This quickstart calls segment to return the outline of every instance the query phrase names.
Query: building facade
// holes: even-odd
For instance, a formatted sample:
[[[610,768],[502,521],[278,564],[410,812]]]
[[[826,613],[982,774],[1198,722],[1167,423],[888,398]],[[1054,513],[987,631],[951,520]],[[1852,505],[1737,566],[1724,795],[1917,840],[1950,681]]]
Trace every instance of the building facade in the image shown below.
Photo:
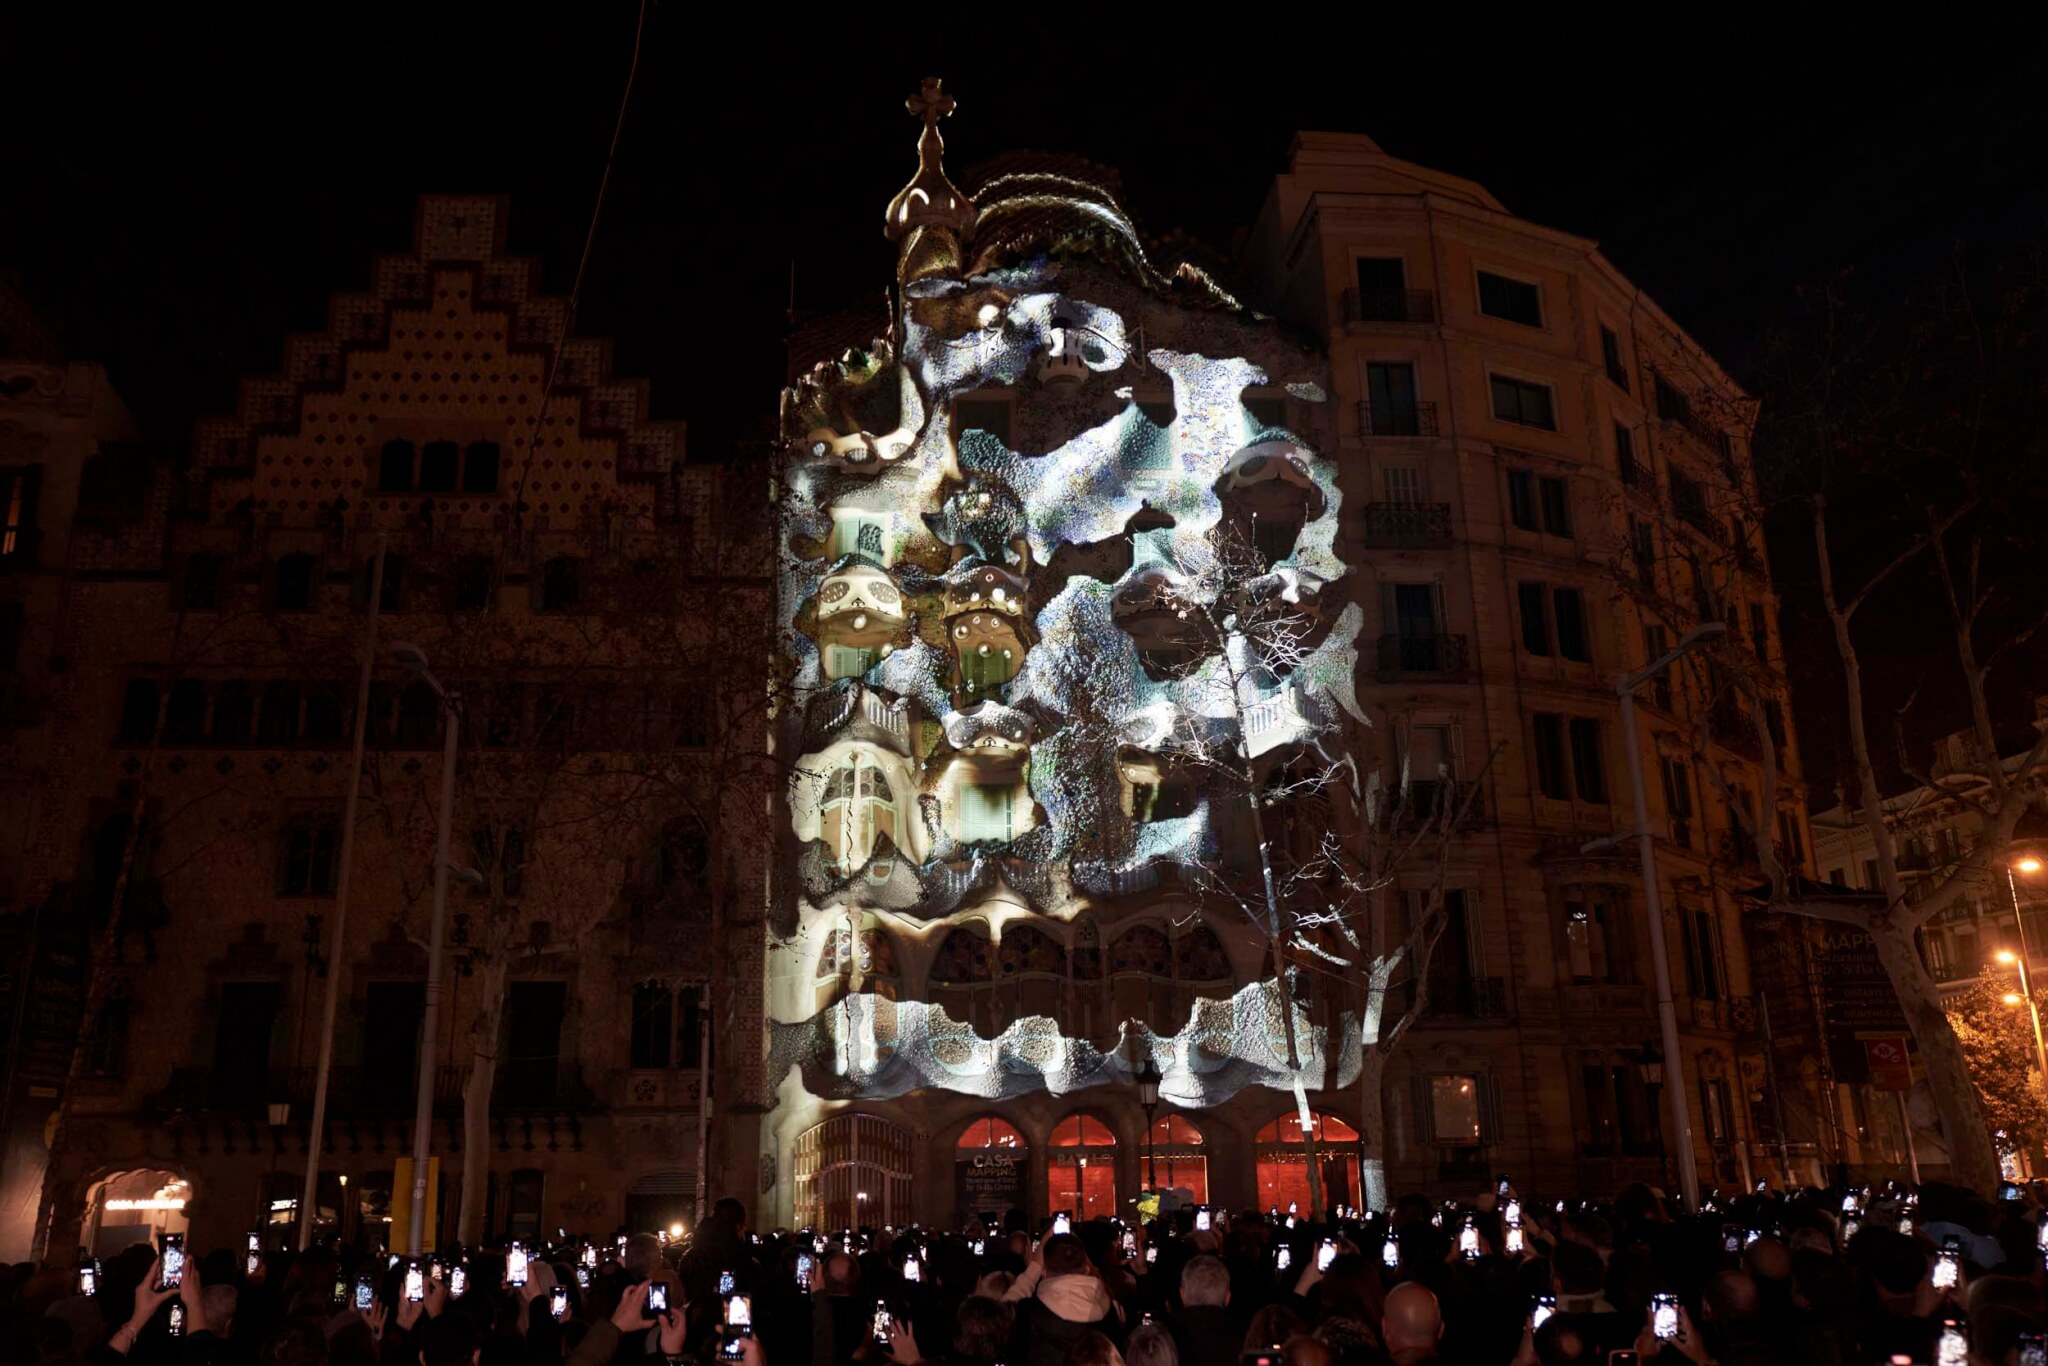
[[[1687,1087],[1704,1181],[1750,1181],[1765,1132],[1759,1111],[1813,1106],[1763,1058],[1741,894],[1756,883],[1755,821],[1776,819],[1786,863],[1806,866],[1797,753],[1785,728],[1773,592],[1750,516],[1746,401],[1729,379],[1586,242],[1514,219],[1479,186],[1386,157],[1367,138],[1304,134],[1248,239],[1248,300],[1292,326],[1276,329],[1196,268],[1151,262],[1117,200],[1113,172],[1040,157],[1004,158],[961,193],[937,164],[937,92],[927,87],[920,174],[889,209],[900,265],[888,335],[813,370],[784,395],[783,612],[797,698],[778,735],[800,770],[770,919],[770,1073],[781,1089],[762,1136],[770,1211],[799,1223],[937,1221],[1010,1208],[1114,1213],[1151,1180],[1230,1207],[1306,1199],[1310,1128],[1325,1200],[1358,1202],[1375,1161],[1392,1189],[1459,1189],[1506,1169],[1533,1189],[1612,1190],[1635,1178],[1672,1185],[1660,1087]],[[1399,941],[1438,888],[1443,928],[1422,980],[1396,980],[1386,1004],[1427,997],[1369,1101],[1359,1091],[1366,984],[1355,957],[1319,974],[1313,950],[1292,951],[1283,994],[1257,896],[1233,895],[1230,874],[1258,878],[1264,830],[1238,807],[1218,754],[1241,757],[1278,849],[1308,829],[1362,850],[1404,812],[1435,804],[1447,826],[1366,917],[1367,932]],[[1255,552],[1251,571],[1313,580],[1313,627],[1299,655],[1259,672],[1243,709],[1207,707],[1201,680],[1236,676],[1228,630],[1186,632],[1193,571],[1236,527]],[[1644,686],[1638,724],[1686,1057],[1661,1058],[1636,857],[1614,682],[1708,619],[1731,627],[1710,663]],[[1336,752],[1355,768],[1348,797],[1303,812],[1294,775]],[[1767,702],[1767,742],[1730,705],[1736,675]],[[1188,715],[1227,715],[1239,728],[1187,745]],[[1134,1078],[1149,1062],[1164,1077],[1149,1120]],[[1284,1061],[1288,1010],[1300,1010],[1298,1069]],[[1275,714],[1310,718],[1300,731],[1254,735]]]
[[[85,979],[103,1000],[69,1084],[49,1173],[9,1161],[8,1244],[116,1246],[150,1226],[189,1227],[197,1246],[225,1245],[253,1227],[289,1237],[301,1202],[326,992],[339,991],[316,1202],[319,1232],[372,1242],[390,1236],[395,1158],[409,1152],[423,1026],[443,741],[452,705],[458,745],[432,1125],[440,1203],[427,1243],[453,1241],[463,1211],[474,1235],[647,1226],[689,1216],[733,1140],[750,1154],[749,1095],[759,1090],[759,935],[726,936],[729,921],[758,919],[761,860],[744,852],[767,791],[737,755],[759,753],[767,601],[759,486],[685,459],[681,425],[649,421],[645,384],[613,377],[605,344],[573,336],[566,301],[540,293],[538,263],[505,254],[506,204],[491,198],[427,198],[410,251],[377,260],[369,290],[333,298],[327,330],[288,342],[283,374],[245,382],[235,416],[199,424],[188,456],[49,445],[37,456],[44,490],[82,489],[41,503],[38,550],[6,583],[51,585],[27,609],[29,654],[52,661],[11,755],[21,857],[10,861],[9,908],[93,951]],[[366,745],[352,849],[342,827],[359,718]],[[374,584],[377,643],[364,708],[357,703]],[[349,886],[345,933],[334,933],[341,885]]]

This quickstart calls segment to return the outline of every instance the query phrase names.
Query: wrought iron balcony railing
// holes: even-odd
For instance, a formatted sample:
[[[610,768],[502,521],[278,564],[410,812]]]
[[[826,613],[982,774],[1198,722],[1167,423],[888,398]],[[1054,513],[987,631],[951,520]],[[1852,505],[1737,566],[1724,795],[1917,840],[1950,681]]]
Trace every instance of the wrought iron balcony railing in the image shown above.
[[[1413,548],[1449,545],[1453,536],[1450,505],[1441,503],[1368,503],[1363,510],[1363,535],[1368,546],[1400,548]]]
[[[1399,323],[1431,323],[1437,319],[1433,292],[1421,290],[1361,290],[1354,287],[1346,290],[1343,297],[1345,322],[1352,323],[1390,322]]]
[[[1439,434],[1437,406],[1433,401],[1374,404],[1367,400],[1358,402],[1358,426],[1361,436],[1379,438],[1406,438],[1433,437]]]
[[[1461,634],[1387,634],[1379,637],[1377,649],[1377,672],[1381,679],[1426,676],[1463,676],[1470,668],[1468,638]]]

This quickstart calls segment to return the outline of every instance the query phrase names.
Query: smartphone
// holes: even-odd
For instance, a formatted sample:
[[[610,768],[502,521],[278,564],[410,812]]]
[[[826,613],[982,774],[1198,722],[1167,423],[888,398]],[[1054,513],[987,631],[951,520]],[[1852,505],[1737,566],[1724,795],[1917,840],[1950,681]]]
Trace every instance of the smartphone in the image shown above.
[[[890,1345],[891,1316],[885,1304],[878,1300],[875,1305],[871,1328],[871,1336],[876,1345],[885,1349]]]
[[[1542,1326],[1556,1311],[1556,1300],[1554,1294],[1537,1295],[1531,1314],[1530,1327],[1532,1332]]]
[[[1521,1202],[1517,1199],[1512,1197],[1507,1200],[1503,1210],[1503,1217],[1505,1222],[1512,1225],[1521,1223],[1523,1216]]]
[[[1857,1213],[1860,1207],[1859,1197],[1857,1191],[1851,1190],[1843,1195],[1840,1208],[1842,1213],[1847,1214]]]
[[[1285,1271],[1291,1269],[1291,1248],[1288,1244],[1282,1243],[1277,1246],[1275,1253],[1276,1270]]]
[[[1316,1257],[1316,1267],[1319,1272],[1326,1271],[1335,1257],[1337,1251],[1334,1239],[1326,1237],[1319,1242]]]
[[[743,1294],[734,1294],[727,1297],[725,1324],[729,1330],[747,1336],[752,1336],[751,1311],[751,1297]]]
[[[1969,1355],[1966,1323],[1959,1314],[1942,1317],[1937,1338],[1934,1366],[1968,1366]]]
[[[591,1285],[591,1267],[579,1265],[574,1269],[578,1287],[587,1290]]]
[[[908,1283],[919,1283],[921,1279],[921,1272],[918,1259],[914,1254],[905,1258],[902,1271],[903,1279]]]
[[[1680,1333],[1678,1305],[1676,1295],[1668,1292],[1658,1292],[1652,1295],[1652,1332],[1654,1337],[1660,1340],[1676,1340]]]
[[[334,1306],[339,1309],[348,1303],[348,1284],[339,1274],[334,1284],[333,1299]]]
[[[1511,1189],[1511,1183],[1509,1177],[1505,1174],[1499,1174],[1496,1178],[1496,1193],[1498,1197],[1504,1199],[1509,1196]]]
[[[1059,1211],[1054,1217],[1052,1223],[1052,1231],[1054,1235],[1066,1234],[1071,1231],[1071,1217],[1068,1211]]]
[[[730,1269],[721,1270],[718,1279],[718,1293],[721,1297],[733,1295],[736,1287],[735,1275]]]
[[[375,1291],[374,1282],[369,1273],[361,1273],[356,1280],[354,1290],[354,1308],[361,1313],[367,1313],[373,1307]]]
[[[2048,1366],[2048,1334],[2028,1332],[2019,1334],[2017,1340],[2018,1358],[2018,1366]]]
[[[1122,1252],[1126,1257],[1135,1256],[1137,1251],[1137,1243],[1135,1230],[1127,1226],[1123,1231],[1121,1239]]]
[[[515,1241],[508,1247],[507,1258],[507,1283],[514,1287],[524,1286],[529,1278],[529,1254],[520,1242]]]
[[[1401,1262],[1399,1245],[1395,1236],[1390,1231],[1383,1241],[1382,1248],[1382,1265],[1388,1269],[1399,1269]]]
[[[982,1238],[975,1238],[970,1245],[972,1256],[981,1257],[986,1254],[986,1241]]]
[[[1742,1244],[1745,1248],[1759,1239],[1762,1235],[1761,1229],[1752,1227],[1745,1230]]]
[[[425,1274],[419,1262],[414,1259],[408,1261],[404,1276],[404,1298],[411,1302],[420,1302],[424,1300],[425,1290]]]
[[[168,1323],[168,1335],[172,1337],[183,1337],[186,1331],[186,1309],[182,1300],[172,1301]]]
[[[1908,1236],[1913,1233],[1914,1221],[1910,1206],[1900,1209],[1897,1220],[1897,1231]]]
[[[558,1284],[552,1287],[550,1294],[550,1311],[554,1320],[563,1321],[568,1317],[570,1307],[568,1289],[565,1285]]]
[[[467,1276],[466,1267],[458,1262],[450,1271],[449,1280],[449,1292],[451,1297],[459,1298],[465,1294],[467,1289]]]
[[[1522,1255],[1525,1251],[1524,1231],[1521,1223],[1507,1225],[1504,1234],[1504,1249],[1507,1255]]]
[[[2048,1217],[2044,1217],[2038,1227],[2037,1232],[2037,1249],[2048,1252]],[[81,1258],[83,1261],[83,1250],[81,1250]],[[1905,1216],[1902,1213],[1902,1223]]]
[[[1261,1349],[1249,1350],[1242,1353],[1239,1359],[1241,1366],[1284,1366],[1284,1352],[1282,1347],[1277,1344]]]
[[[175,1289],[182,1285],[185,1267],[185,1235],[178,1233],[165,1233],[163,1239],[159,1284],[157,1289]]]
[[[1960,1274],[1959,1240],[1953,1236],[1944,1239],[1944,1244],[1937,1256],[1937,1260],[1931,1274],[1931,1285],[1938,1290],[1950,1290],[1957,1286]]]
[[[670,1301],[668,1285],[663,1281],[654,1281],[649,1283],[647,1296],[644,1308],[644,1317],[650,1321],[669,1311]]]
[[[824,1235],[820,1234],[815,1236],[813,1240],[813,1247],[815,1252],[819,1253],[823,1253],[829,1248],[829,1239]]]
[[[1284,1224],[1287,1229],[1292,1230],[1298,1226],[1297,1216],[1290,1214],[1285,1217]]]
[[[1722,1225],[1722,1245],[1725,1254],[1739,1254],[1744,1246],[1744,1230],[1738,1225],[1730,1223]]]
[[[815,1264],[813,1253],[801,1252],[796,1257],[794,1274],[796,1284],[800,1291],[808,1291]]]
[[[77,1293],[89,1297],[97,1294],[98,1270],[96,1262],[88,1258],[79,1263],[77,1271]]]
[[[1470,1215],[1468,1215],[1458,1234],[1458,1251],[1465,1260],[1474,1261],[1480,1257],[1480,1246],[1479,1233]]]
[[[1840,1233],[1842,1241],[1844,1245],[1855,1237],[1860,1230],[1860,1220],[1854,1216],[1845,1218],[1842,1222]]]
[[[595,1245],[586,1243],[583,1248],[580,1261],[583,1266],[594,1269],[598,1266],[598,1255]]]
[[[1194,1217],[1194,1227],[1196,1231],[1210,1231],[1212,1227],[1212,1213],[1208,1206],[1197,1206]]]
[[[1148,1245],[1145,1250],[1145,1259],[1148,1265],[1156,1264],[1159,1250],[1157,1245]]]
[[[1609,1352],[1607,1360],[1607,1366],[1639,1366],[1640,1359],[1638,1353],[1632,1349],[1615,1349]]]
[[[2001,1181],[1998,1187],[1998,1199],[2002,1201],[2017,1201],[2021,1199],[2021,1189],[2017,1184],[2010,1181]]]

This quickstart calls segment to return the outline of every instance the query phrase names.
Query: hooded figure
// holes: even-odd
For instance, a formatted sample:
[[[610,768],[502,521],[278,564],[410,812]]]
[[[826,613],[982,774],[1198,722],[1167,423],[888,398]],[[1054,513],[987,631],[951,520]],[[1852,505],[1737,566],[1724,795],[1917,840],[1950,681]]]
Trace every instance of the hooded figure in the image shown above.
[[[1062,1366],[1071,1347],[1091,1331],[1101,1332],[1114,1341],[1122,1341],[1122,1321],[1104,1283],[1093,1267],[1079,1238],[1061,1233],[1045,1240],[1040,1261],[1031,1264],[1012,1285],[1005,1298],[1019,1304],[1012,1360],[1027,1366]]]

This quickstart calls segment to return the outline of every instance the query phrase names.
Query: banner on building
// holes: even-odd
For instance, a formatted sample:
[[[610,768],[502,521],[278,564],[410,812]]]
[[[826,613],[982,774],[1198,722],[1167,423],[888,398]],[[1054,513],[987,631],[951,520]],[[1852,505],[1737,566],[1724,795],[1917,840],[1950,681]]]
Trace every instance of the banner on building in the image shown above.
[[[1873,1073],[1874,1052],[1865,1046],[1872,1042],[1902,1042],[1911,1040],[1907,1024],[1889,978],[1868,933],[1846,925],[1828,924],[1818,933],[1816,973],[1822,989],[1830,1068],[1837,1083],[1880,1085]],[[1896,1065],[1888,1065],[1887,1077],[1896,1081]],[[1881,1089],[1910,1089],[1910,1083],[1903,1087],[1886,1086]]]
[[[961,1220],[991,1214],[998,1225],[1010,1209],[1025,1207],[1025,1154],[1020,1151],[1008,1151],[992,1148],[976,1151],[955,1161],[956,1209]]]

